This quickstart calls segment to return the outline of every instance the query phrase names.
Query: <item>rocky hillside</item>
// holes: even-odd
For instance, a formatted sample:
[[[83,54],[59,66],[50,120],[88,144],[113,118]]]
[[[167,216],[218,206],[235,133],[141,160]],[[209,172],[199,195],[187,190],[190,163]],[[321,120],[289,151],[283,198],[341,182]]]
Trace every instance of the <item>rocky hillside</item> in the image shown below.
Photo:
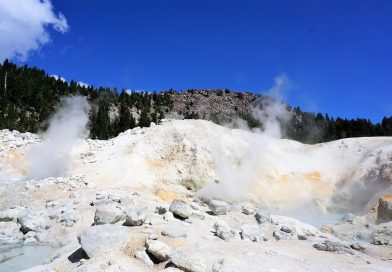
[[[139,92],[106,87],[96,87],[78,83],[74,81],[67,82],[59,78],[48,75],[44,70],[33,67],[23,66],[18,66],[6,60],[0,67],[0,129],[17,130],[21,132],[36,132],[46,128],[47,121],[54,113],[60,101],[67,96],[84,96],[90,105],[89,118],[90,139],[107,139],[115,137],[120,133],[135,127],[149,127],[151,123],[158,124],[163,118],[194,119],[206,119],[219,124],[230,123],[234,120],[242,119],[248,127],[261,129],[265,126],[265,121],[254,115],[252,110],[255,106],[263,112],[263,102],[273,101],[269,97],[259,94],[244,93],[227,90],[192,90],[176,91],[172,90],[156,92]],[[280,119],[285,137],[305,143],[317,143],[351,137],[376,136],[392,136],[392,118],[386,116],[380,123],[374,124],[368,119],[354,119],[332,118],[326,114],[305,112],[294,105],[287,105],[288,117]]]
[[[183,92],[173,92],[169,94],[172,102],[173,107],[172,109],[176,112],[183,115],[196,115],[200,118],[205,119],[214,119],[222,118],[222,120],[236,117],[246,115],[251,113],[253,103],[257,100],[267,99],[263,96],[254,94],[219,90],[190,90]]]

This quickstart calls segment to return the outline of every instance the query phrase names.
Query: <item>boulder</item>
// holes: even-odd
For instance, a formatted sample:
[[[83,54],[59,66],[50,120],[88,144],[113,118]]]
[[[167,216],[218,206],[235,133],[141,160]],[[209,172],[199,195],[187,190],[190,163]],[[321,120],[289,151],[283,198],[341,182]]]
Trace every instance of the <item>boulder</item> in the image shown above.
[[[123,216],[123,212],[117,205],[113,204],[105,204],[107,205],[103,205],[97,206],[94,218],[94,223],[97,225],[110,224],[114,224],[122,220]]]
[[[82,248],[86,252],[87,256],[91,258],[97,255],[110,252],[114,250],[118,250],[121,251],[125,249],[128,243],[129,235],[128,228],[122,226],[107,224],[103,225],[98,225],[90,227],[80,233],[78,237],[79,242]]]
[[[185,227],[173,224],[171,224],[163,229],[161,233],[164,237],[165,236],[172,238],[186,237],[187,235],[187,230]]]
[[[235,236],[233,232],[227,222],[223,220],[220,220],[216,222],[213,227],[214,227],[215,235],[220,238],[226,241],[228,241],[232,240]]]
[[[74,225],[79,219],[80,215],[78,211],[73,207],[66,206],[62,209],[61,210],[59,218],[59,222],[63,225],[67,227],[70,227]]]
[[[161,215],[165,214],[169,210],[167,206],[163,205],[160,205],[156,207],[155,212],[156,213]]]
[[[223,201],[211,199],[211,200],[208,201],[207,204],[212,213],[216,215],[224,215],[229,211],[230,207],[231,206],[227,203]]]
[[[15,206],[1,211],[0,212],[0,222],[15,221],[17,221],[17,218],[20,217],[25,216],[27,213],[28,212],[26,208],[24,207],[19,206]]]
[[[244,206],[243,206],[241,210],[242,212],[243,213],[247,215],[251,215],[254,214],[254,210],[248,207]]]
[[[8,221],[10,222],[0,222],[0,244],[11,244],[18,243],[23,241],[23,234],[20,230],[20,225],[13,221]]]
[[[271,216],[269,212],[265,211],[260,211],[255,214],[255,218],[259,224],[261,224],[270,223],[271,219]]]
[[[392,221],[391,221],[387,223],[383,223],[375,226],[374,231],[374,238],[373,244],[380,245],[392,245]]]
[[[262,231],[258,225],[254,224],[243,224],[242,226],[241,224],[241,229],[240,233],[241,237],[242,240],[246,240],[256,242],[263,240],[268,240],[268,236],[262,232]]]
[[[49,218],[43,215],[39,214],[35,214],[35,215],[30,214],[18,218],[17,221],[21,226],[20,230],[25,234],[26,233],[30,231],[35,231],[35,232],[48,229],[50,225],[50,223]]]
[[[192,215],[193,211],[192,207],[190,205],[183,201],[178,199],[174,199],[176,200],[173,200],[169,208],[169,211],[173,213],[174,215],[183,219],[187,219],[188,218]]]
[[[126,220],[124,224],[124,225],[129,226],[139,226],[143,224],[146,220],[148,215],[148,209],[146,208],[139,208],[133,207],[127,211]]]
[[[379,199],[377,213],[377,221],[378,223],[382,223],[392,221],[392,194],[388,194],[383,196]]]
[[[172,252],[169,246],[162,242],[157,240],[153,240],[147,239],[146,242],[146,250],[151,254],[158,260],[162,262],[168,260],[171,253]]]
[[[315,248],[321,251],[326,251],[344,253],[351,253],[351,251],[350,247],[338,242],[334,242],[329,240],[323,241],[325,242],[315,244],[314,247]]]
[[[144,251],[137,251],[134,255],[135,258],[139,260],[145,264],[149,266],[153,266],[154,264],[146,252],[146,251],[142,250]]]
[[[169,211],[165,213],[163,217],[165,221],[170,222],[176,221],[176,219],[174,217],[173,213],[172,213]]]
[[[206,272],[207,268],[201,256],[195,254],[195,253],[188,250],[176,250],[170,254],[170,261],[176,266],[184,271],[189,272]]]
[[[280,230],[277,230],[273,232],[273,237],[274,235],[275,239],[279,241],[280,240],[288,240],[289,238],[289,237],[287,233],[279,229]]]

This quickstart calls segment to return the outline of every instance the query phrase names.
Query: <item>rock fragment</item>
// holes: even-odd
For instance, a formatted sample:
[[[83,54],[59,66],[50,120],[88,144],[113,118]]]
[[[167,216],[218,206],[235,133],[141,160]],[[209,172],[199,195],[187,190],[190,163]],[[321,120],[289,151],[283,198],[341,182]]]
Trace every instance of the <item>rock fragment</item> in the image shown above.
[[[43,215],[39,214],[35,214],[35,215],[30,214],[18,218],[17,221],[21,226],[20,230],[21,230],[23,234],[24,234],[30,231],[35,231],[35,232],[48,229],[50,225],[50,223],[49,218]]]
[[[110,252],[114,250],[119,250],[121,251],[125,249],[128,243],[129,237],[128,228],[116,225],[108,224],[103,225],[98,225],[90,227],[80,233],[78,237],[79,242],[83,250],[84,250],[88,257],[92,258],[93,257],[100,254]]]
[[[126,220],[124,224],[124,225],[129,226],[139,226],[143,224],[146,220],[148,215],[148,209],[146,208],[141,208],[133,207],[127,211]]]
[[[170,254],[170,261],[179,268],[187,272],[206,272],[207,268],[201,256],[187,250],[176,250]]]
[[[21,231],[20,233],[20,225],[13,221],[8,221],[10,222],[0,222],[0,244],[11,244],[18,243],[23,241],[23,235]]]
[[[377,223],[382,223],[392,221],[392,194],[388,194],[383,196],[379,199],[377,211]]]
[[[171,237],[169,238],[174,238],[187,237],[187,230],[185,227],[177,225],[172,224],[164,228],[161,233],[164,236]]]
[[[0,222],[15,221],[17,221],[17,218],[26,215],[28,211],[27,210],[25,207],[17,206],[16,206],[0,211]]]
[[[94,218],[94,223],[97,225],[110,224],[114,224],[120,221],[123,217],[123,212],[117,205],[113,204],[105,204],[107,205],[103,205],[97,206]]]
[[[154,264],[152,260],[150,258],[146,252],[146,251],[142,250],[144,251],[137,251],[134,255],[135,258],[139,260],[145,264],[149,266],[153,266]]]
[[[169,258],[170,253],[172,252],[169,246],[162,242],[157,240],[151,240],[147,239],[145,244],[146,246],[146,250],[161,262],[168,260]]]
[[[261,231],[263,230],[260,230],[259,226],[254,224],[244,224],[242,225],[241,226],[240,234],[242,240],[246,240],[256,242],[263,240],[265,241],[268,240],[268,236]]]
[[[277,230],[273,232],[273,237],[274,235],[275,239],[279,241],[280,240],[288,240],[289,238],[289,237],[287,233],[279,229],[280,230]]]
[[[224,215],[229,211],[230,207],[230,205],[224,201],[211,199],[211,200],[208,201],[207,204],[213,214],[218,215]]]
[[[227,222],[223,220],[220,220],[216,222],[213,227],[214,227],[215,235],[220,238],[226,241],[228,241],[232,240],[235,236],[233,232]]]
[[[173,213],[174,215],[179,217],[182,219],[186,219],[190,217],[192,215],[193,211],[192,207],[188,204],[185,202],[181,200],[176,199],[174,200],[173,200],[169,208],[169,211]]]
[[[265,211],[260,211],[255,214],[255,218],[259,224],[263,224],[270,223],[271,219],[271,216],[269,212]]]

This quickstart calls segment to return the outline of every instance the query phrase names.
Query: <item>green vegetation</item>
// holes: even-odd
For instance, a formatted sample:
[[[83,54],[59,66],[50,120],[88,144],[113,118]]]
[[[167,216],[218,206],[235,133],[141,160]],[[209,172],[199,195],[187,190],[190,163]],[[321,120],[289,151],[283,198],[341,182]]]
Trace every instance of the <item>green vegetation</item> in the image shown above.
[[[36,132],[43,127],[44,121],[50,117],[61,97],[68,95],[84,95],[91,103],[92,107],[90,113],[90,138],[107,139],[116,136],[121,132],[136,126],[149,127],[151,120],[158,123],[164,116],[163,112],[171,109],[171,101],[168,93],[127,92],[123,90],[119,95],[116,89],[88,86],[82,86],[73,81],[67,83],[46,74],[43,70],[24,66],[20,67],[5,60],[0,67],[0,129],[6,128],[12,130]]]
[[[50,76],[43,70],[34,67],[18,66],[6,60],[0,66],[0,130],[5,128],[13,130],[36,132],[40,129],[44,129],[45,121],[50,117],[61,97],[69,95],[82,95],[86,97],[92,106],[90,112],[90,137],[96,139],[106,139],[116,136],[121,132],[136,126],[149,127],[151,122],[159,123],[165,113],[173,110],[173,103],[171,97],[177,93],[171,89],[165,92],[158,93],[138,92],[129,92],[122,90],[119,94],[116,88],[111,89],[102,87],[82,86],[73,81],[68,83]],[[292,116],[288,123],[282,125],[286,137],[306,143],[315,143],[329,141],[349,137],[378,136],[392,136],[392,117],[385,117],[379,124],[374,124],[368,119],[351,119],[331,118],[327,115],[303,112],[298,108],[291,108]],[[193,119],[206,118],[205,114],[201,116],[190,101],[182,113],[185,119]],[[259,127],[263,125],[249,113],[242,113],[238,116],[245,120],[251,128]],[[218,124],[228,122],[227,117],[221,117],[215,114],[208,115],[208,119]],[[231,91],[227,90],[217,90],[217,96],[224,96]],[[239,99],[243,98],[243,93],[236,93]],[[191,93],[197,90],[187,90]],[[208,98],[208,91],[204,96]],[[237,106],[234,111],[238,111]]]

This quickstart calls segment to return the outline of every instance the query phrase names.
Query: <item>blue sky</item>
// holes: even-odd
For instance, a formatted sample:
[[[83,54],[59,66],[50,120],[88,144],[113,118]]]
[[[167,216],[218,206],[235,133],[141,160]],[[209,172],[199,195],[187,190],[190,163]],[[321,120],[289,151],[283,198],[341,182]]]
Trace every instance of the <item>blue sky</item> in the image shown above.
[[[42,68],[50,74],[57,74],[69,80],[73,79],[91,84],[130,89],[154,90],[198,88],[225,88],[242,91],[261,92],[273,87],[275,76],[284,75],[289,79],[292,87],[285,95],[286,102],[305,110],[321,112],[348,118],[365,117],[377,122],[384,116],[392,116],[392,1],[330,0],[244,1],[164,0],[122,1],[82,0],[52,0],[54,14],[63,13],[69,28],[59,32],[48,26],[47,30],[51,41],[30,52],[26,59],[17,61]]]

